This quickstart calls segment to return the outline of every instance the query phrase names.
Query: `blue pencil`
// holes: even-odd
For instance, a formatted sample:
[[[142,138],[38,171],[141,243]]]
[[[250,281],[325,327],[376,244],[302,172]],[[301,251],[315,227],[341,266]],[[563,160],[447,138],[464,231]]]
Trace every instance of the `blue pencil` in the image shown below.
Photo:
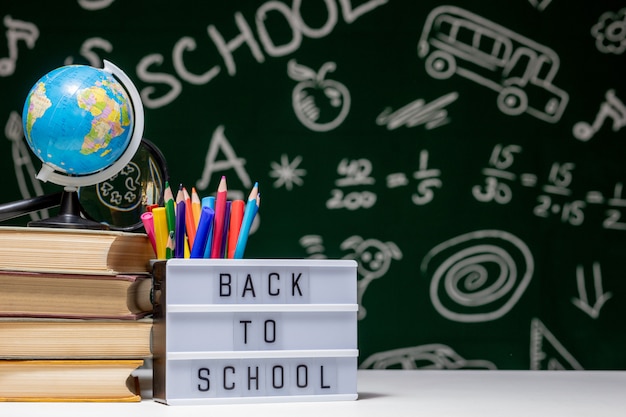
[[[210,258],[211,250],[212,249],[213,233],[214,228],[212,227],[209,232],[208,239],[204,248],[203,257],[206,258]],[[215,208],[215,198],[216,197],[212,196],[202,198],[201,203],[203,207],[205,206],[210,207],[214,212]],[[214,216],[213,219],[214,221]]]
[[[190,258],[204,258],[205,247],[209,241],[209,235],[212,229],[214,214],[214,210],[208,206],[202,206],[201,212],[195,239],[190,254]]]
[[[247,243],[249,233],[253,222],[258,210],[258,202],[259,198],[258,189],[258,185],[256,182],[250,194],[247,202],[237,243],[233,259],[241,259],[243,257]]]

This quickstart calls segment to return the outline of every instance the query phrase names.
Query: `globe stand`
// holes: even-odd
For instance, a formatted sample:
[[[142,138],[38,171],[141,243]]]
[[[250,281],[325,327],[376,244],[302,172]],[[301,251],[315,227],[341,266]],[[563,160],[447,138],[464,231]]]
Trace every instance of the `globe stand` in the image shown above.
[[[66,187],[62,193],[61,197],[59,214],[50,218],[28,222],[28,227],[40,227],[63,228],[85,229],[106,230],[110,228],[107,225],[91,220],[84,218],[80,215],[81,208],[76,188],[72,187]]]

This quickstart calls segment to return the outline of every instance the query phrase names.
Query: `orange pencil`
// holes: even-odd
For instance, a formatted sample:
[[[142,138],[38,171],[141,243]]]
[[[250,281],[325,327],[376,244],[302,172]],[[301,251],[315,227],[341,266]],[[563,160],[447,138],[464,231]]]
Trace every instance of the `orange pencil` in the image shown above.
[[[231,204],[231,209],[229,226],[228,239],[228,247],[227,258],[234,258],[234,255],[238,238],[242,223],[245,208],[245,204],[244,200],[234,200]]]
[[[185,215],[186,230],[188,241],[189,247],[193,247],[193,243],[195,238],[196,232],[196,225],[192,208],[191,201],[191,197],[184,186],[182,189],[183,194],[183,198],[186,206]]]
[[[197,230],[201,214],[202,208],[201,200],[197,191],[195,187],[192,187],[191,198],[191,203],[193,216],[195,225],[195,229]]]
[[[222,251],[223,239],[225,223],[227,188],[226,179],[223,175],[218,186],[215,204],[215,210],[214,231],[211,249],[211,258],[219,258]]]

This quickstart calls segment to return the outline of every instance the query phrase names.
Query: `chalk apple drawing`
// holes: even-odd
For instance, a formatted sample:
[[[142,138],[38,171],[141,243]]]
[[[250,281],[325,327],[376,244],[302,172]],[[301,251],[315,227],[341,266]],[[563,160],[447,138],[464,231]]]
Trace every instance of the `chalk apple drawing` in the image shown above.
[[[317,73],[310,68],[299,64],[293,59],[288,62],[288,76],[299,83],[294,88],[292,95],[292,104],[296,115],[300,122],[308,128],[314,131],[329,131],[341,124],[345,120],[350,109],[350,92],[341,82],[325,78],[328,73],[335,70],[336,66],[335,62],[325,62]]]

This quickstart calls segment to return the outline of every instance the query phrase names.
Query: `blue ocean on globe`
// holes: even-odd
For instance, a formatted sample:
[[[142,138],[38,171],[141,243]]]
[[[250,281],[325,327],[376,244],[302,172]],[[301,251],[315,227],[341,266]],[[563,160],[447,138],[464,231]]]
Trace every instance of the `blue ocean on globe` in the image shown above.
[[[132,137],[134,119],[131,102],[126,91],[113,75],[104,70],[84,65],[68,65],[56,69],[48,73],[38,80],[27,95],[23,111],[23,126],[27,143],[40,160],[55,170],[70,175],[88,175],[106,168],[113,164],[124,152],[128,146]]]

